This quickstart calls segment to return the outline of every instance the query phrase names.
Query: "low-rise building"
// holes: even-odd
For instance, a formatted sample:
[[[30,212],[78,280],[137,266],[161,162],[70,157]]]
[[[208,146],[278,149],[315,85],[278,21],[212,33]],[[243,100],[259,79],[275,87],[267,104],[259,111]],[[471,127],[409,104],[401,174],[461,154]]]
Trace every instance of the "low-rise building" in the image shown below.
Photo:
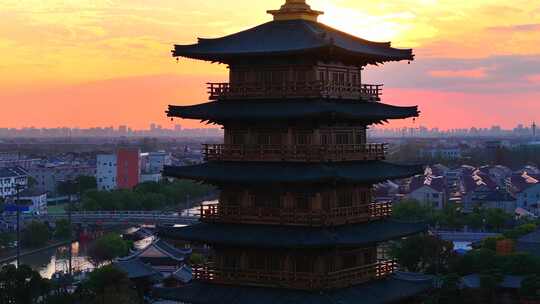
[[[18,195],[21,201],[28,201],[29,212],[35,214],[47,214],[47,192],[36,188],[32,189],[27,189]]]
[[[413,199],[425,205],[431,206],[436,209],[444,209],[447,199],[445,187],[445,183],[444,177],[440,176],[423,175],[419,175],[412,178],[409,188],[409,193],[407,194],[407,198]]]
[[[48,197],[56,197],[59,195],[58,188],[59,183],[67,181],[72,181],[81,176],[96,176],[96,168],[94,165],[86,164],[51,164],[35,166],[29,170],[29,174],[36,184],[32,186],[40,190],[48,192]]]
[[[464,211],[467,212],[473,212],[475,208],[484,209],[500,209],[504,211],[509,214],[514,214],[516,207],[516,200],[509,193],[504,190],[497,189],[495,190],[483,187],[480,187],[474,191],[463,201]]]
[[[0,168],[0,197],[4,199],[10,197],[15,196],[17,193],[18,186],[20,191],[24,190],[28,185],[28,172],[21,167],[11,167],[9,168]]]
[[[98,154],[97,157],[96,178],[98,190],[104,191],[108,191],[112,190],[117,189],[117,158],[116,154]]]
[[[536,215],[540,215],[540,175],[536,174],[528,173],[526,170],[521,173],[514,174],[509,178],[507,180],[507,188],[508,192],[512,194],[515,198],[517,207],[522,208]]]

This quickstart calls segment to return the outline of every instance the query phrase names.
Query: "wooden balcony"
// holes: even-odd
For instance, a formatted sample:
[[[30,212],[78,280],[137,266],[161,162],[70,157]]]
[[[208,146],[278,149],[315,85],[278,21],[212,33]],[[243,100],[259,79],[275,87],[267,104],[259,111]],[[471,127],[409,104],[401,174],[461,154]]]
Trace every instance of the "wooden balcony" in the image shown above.
[[[225,268],[219,267],[212,263],[208,263],[193,267],[193,275],[194,279],[213,283],[224,284],[236,284],[258,286],[287,288],[291,289],[314,290],[342,288],[374,280],[383,278],[395,272],[397,266],[394,261],[380,261],[380,262],[337,271],[321,273],[307,272],[278,271],[264,270],[250,270],[235,268]]]
[[[207,86],[210,100],[233,99],[284,98],[313,98],[317,97],[322,98],[339,98],[356,99],[368,101],[379,101],[382,94],[383,85],[365,84],[352,84],[354,83],[342,84],[331,83],[320,81],[313,81],[311,82],[295,82],[273,83],[243,83],[239,84],[221,83],[207,83]]]
[[[374,203],[361,206],[345,207],[334,208],[329,210],[295,210],[280,208],[247,207],[235,206],[227,206],[220,204],[216,204],[202,205],[200,209],[201,221],[205,222],[226,223],[261,224],[272,225],[311,226],[327,226],[366,222],[380,219],[392,216],[392,206],[391,202],[385,202],[383,203]]]
[[[214,144],[204,144],[203,148],[205,160],[210,161],[280,161],[303,162],[342,161],[373,160],[384,160],[387,144],[342,145],[236,145]]]

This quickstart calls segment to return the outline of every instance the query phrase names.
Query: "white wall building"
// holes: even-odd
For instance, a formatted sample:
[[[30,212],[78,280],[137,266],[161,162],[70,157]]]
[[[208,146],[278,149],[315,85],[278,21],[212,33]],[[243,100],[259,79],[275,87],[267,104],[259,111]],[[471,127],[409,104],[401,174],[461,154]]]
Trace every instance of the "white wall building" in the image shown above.
[[[518,207],[525,209],[533,213],[538,216],[540,215],[540,183],[536,183],[529,186],[524,189],[516,194],[516,202]]]
[[[102,191],[106,191],[113,190],[117,188],[117,154],[97,154],[97,160],[96,177],[98,190]]]
[[[445,182],[444,177],[438,176],[416,176],[412,178],[410,188],[410,192],[407,194],[407,198],[413,199],[427,206],[430,206],[436,209],[444,209],[446,201]]]
[[[47,192],[40,190],[24,190],[20,195],[20,201],[27,201],[31,203],[29,207],[29,212],[35,214],[47,214]]]

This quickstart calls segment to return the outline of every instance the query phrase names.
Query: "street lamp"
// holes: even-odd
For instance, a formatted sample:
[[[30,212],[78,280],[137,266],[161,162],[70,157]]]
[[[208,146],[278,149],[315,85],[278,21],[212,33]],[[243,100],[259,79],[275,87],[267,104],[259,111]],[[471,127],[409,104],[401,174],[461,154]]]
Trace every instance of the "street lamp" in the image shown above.
[[[16,220],[16,229],[17,243],[16,250],[17,248],[16,259],[16,265],[18,269],[20,265],[20,248],[21,244],[20,233],[20,193],[23,186],[17,182],[15,186],[16,192],[16,203],[14,204],[16,208],[17,215]]]

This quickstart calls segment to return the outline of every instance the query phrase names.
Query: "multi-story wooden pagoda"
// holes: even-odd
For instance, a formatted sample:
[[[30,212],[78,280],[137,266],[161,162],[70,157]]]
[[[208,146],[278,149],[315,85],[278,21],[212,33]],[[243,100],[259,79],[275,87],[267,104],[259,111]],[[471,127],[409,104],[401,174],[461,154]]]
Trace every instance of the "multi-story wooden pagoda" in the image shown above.
[[[216,39],[200,39],[196,45],[175,45],[172,55],[227,64],[230,70],[229,83],[208,83],[210,102],[191,106],[170,106],[168,116],[202,120],[224,126],[224,144],[204,145],[206,163],[183,167],[165,167],[164,175],[195,180],[216,185],[221,191],[219,203],[201,207],[201,223],[183,228],[160,228],[160,237],[208,245],[213,255],[207,263],[193,267],[194,282],[178,289],[158,289],[157,294],[162,298],[189,303],[384,303],[410,297],[429,287],[430,281],[415,275],[395,274],[396,264],[387,259],[380,243],[425,231],[425,225],[417,223],[401,223],[390,220],[391,203],[373,203],[371,189],[373,184],[390,179],[404,178],[422,172],[422,167],[390,164],[384,161],[386,145],[367,143],[366,130],[369,125],[418,116],[417,107],[398,107],[381,103],[382,85],[364,84],[362,77],[363,66],[391,61],[413,60],[412,50],[395,49],[388,43],[371,42],[342,32],[318,22],[317,18],[322,12],[312,10],[303,0],[287,0],[280,10],[270,11],[275,20],[239,33]]]

